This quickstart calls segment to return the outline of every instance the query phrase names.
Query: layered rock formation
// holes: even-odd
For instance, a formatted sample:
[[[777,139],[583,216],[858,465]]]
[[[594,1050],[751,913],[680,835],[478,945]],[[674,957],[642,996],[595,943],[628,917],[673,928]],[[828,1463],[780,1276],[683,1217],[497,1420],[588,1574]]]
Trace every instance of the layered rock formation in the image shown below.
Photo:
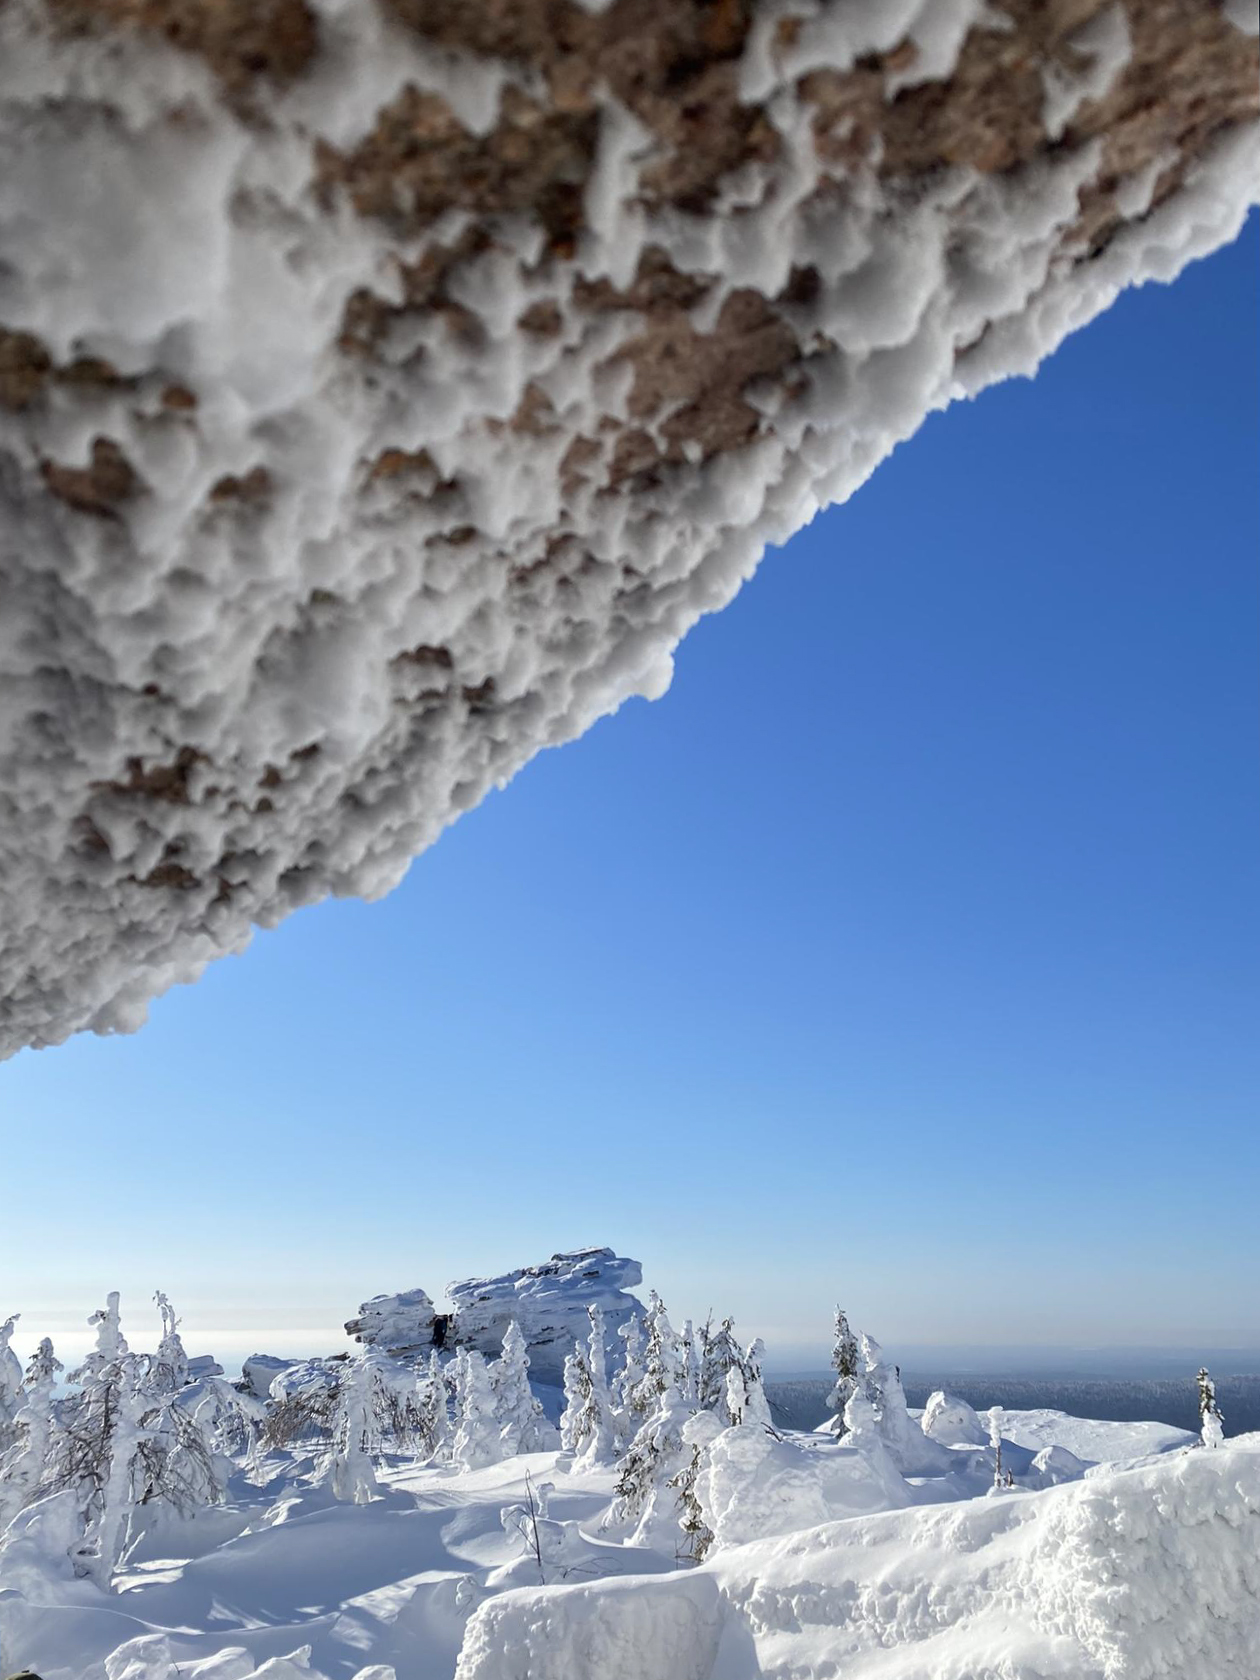
[[[678,640],[821,506],[845,498],[928,411],[1036,363],[1129,282],[1162,278],[1235,234],[1259,178],[1255,6],[1233,0],[396,0],[7,0],[0,26],[0,1051],[139,1024],[151,996],[325,894],[383,894],[445,826],[544,747],[570,739],[629,696],[663,693]]]
[[[632,1315],[643,1313],[642,1305],[630,1291],[642,1281],[640,1262],[616,1256],[610,1248],[601,1247],[556,1254],[545,1264],[517,1269],[498,1277],[466,1280],[446,1286],[453,1311],[436,1315],[432,1302],[423,1289],[373,1297],[345,1327],[355,1339],[402,1359],[426,1356],[432,1348],[470,1347],[493,1357],[499,1355],[508,1325],[515,1320],[525,1339],[535,1381],[560,1385],[565,1355],[589,1335],[588,1306],[602,1307],[611,1352],[616,1350],[615,1333]]]
[[[525,1338],[531,1363],[531,1376],[539,1382],[561,1384],[564,1359],[577,1341],[585,1341],[589,1333],[588,1306],[601,1306],[610,1353],[617,1349],[616,1332],[631,1316],[643,1313],[642,1305],[630,1291],[643,1281],[640,1262],[616,1256],[611,1249],[601,1247],[556,1254],[546,1264],[518,1269],[498,1277],[449,1284],[446,1291],[455,1308],[453,1330],[457,1343],[497,1355],[509,1323],[515,1318]]]
[[[436,1315],[432,1301],[423,1289],[415,1289],[392,1295],[380,1295],[361,1305],[359,1315],[345,1324],[346,1333],[359,1341],[394,1356],[406,1356],[429,1351],[435,1344]]]

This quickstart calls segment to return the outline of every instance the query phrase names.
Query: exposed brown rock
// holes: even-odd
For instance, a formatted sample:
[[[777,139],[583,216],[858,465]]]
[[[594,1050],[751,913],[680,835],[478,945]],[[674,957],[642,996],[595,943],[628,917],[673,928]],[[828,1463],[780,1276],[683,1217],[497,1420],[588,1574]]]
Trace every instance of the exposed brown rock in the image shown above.
[[[204,59],[226,89],[233,94],[244,93],[260,77],[279,83],[291,80],[305,68],[317,48],[315,16],[304,0],[48,0],[51,11],[66,33],[98,33],[126,29],[159,36],[173,46]]]
[[[37,338],[26,332],[15,332],[0,328],[0,406],[16,411],[25,408],[41,394],[52,370],[52,358]]]
[[[272,478],[266,467],[257,465],[242,475],[227,475],[218,480],[210,489],[209,500],[215,504],[238,502],[253,503],[265,500],[272,490]]]
[[[92,444],[90,465],[83,467],[74,467],[46,459],[41,465],[41,475],[50,493],[76,511],[104,518],[115,518],[121,506],[141,492],[143,485],[118,444],[107,438],[97,437]]]

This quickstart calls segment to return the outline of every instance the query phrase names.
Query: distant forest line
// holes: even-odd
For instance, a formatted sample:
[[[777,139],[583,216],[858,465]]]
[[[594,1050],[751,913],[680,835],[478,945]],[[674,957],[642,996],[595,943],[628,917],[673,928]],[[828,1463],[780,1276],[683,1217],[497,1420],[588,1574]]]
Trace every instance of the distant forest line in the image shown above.
[[[1194,1374],[1179,1379],[1105,1379],[933,1374],[928,1376],[906,1371],[902,1374],[908,1404],[921,1407],[934,1389],[943,1388],[981,1411],[995,1405],[1016,1409],[1053,1408],[1081,1417],[1127,1422],[1157,1421],[1195,1431],[1200,1427]],[[827,1416],[826,1398],[831,1385],[826,1378],[768,1379],[764,1385],[775,1421],[782,1428],[810,1429],[818,1426]],[[1260,1375],[1222,1375],[1214,1380],[1227,1436],[1260,1430]]]

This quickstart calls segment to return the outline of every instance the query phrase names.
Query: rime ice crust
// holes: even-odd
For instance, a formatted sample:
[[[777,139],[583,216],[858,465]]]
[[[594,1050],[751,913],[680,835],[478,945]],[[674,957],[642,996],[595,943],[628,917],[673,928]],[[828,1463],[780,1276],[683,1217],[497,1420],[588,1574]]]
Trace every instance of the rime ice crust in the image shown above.
[[[568,14],[566,53],[531,32],[532,6],[465,5],[286,3],[275,40],[161,35],[166,0],[144,9],[145,32],[86,0],[16,0],[0,13],[0,768],[0,1052],[139,1025],[151,998],[300,906],[330,894],[380,896],[442,829],[541,749],[573,738],[631,696],[664,693],[678,641],[819,508],[848,496],[929,411],[1037,363],[1127,284],[1173,274],[1235,233],[1260,179],[1253,40],[1236,6],[981,6],[970,0],[873,6],[781,0],[725,9],[718,34],[711,10],[679,0],[631,32],[628,1]],[[991,131],[984,98],[1028,87]]]

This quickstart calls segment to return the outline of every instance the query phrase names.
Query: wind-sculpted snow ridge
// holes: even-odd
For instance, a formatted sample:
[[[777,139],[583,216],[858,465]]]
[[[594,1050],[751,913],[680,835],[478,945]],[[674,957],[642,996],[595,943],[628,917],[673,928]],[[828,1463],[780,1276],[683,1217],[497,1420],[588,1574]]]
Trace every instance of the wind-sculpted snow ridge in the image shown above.
[[[259,0],[12,0],[0,10],[0,979],[0,1052],[139,1025],[151,998],[299,907],[329,895],[383,895],[445,827],[544,747],[572,739],[630,696],[665,692],[677,642],[822,506],[845,499],[930,411],[1036,364],[1128,284],[1162,278],[1236,234],[1259,179],[1255,18],[1211,0],[888,0]]]
[[[1185,1680],[1200,1674],[1250,1675],[1260,1642],[1260,1439],[1214,1452],[1190,1451],[1035,1494],[1015,1494],[852,1519],[721,1552],[684,1581],[693,1603],[704,1605],[700,1582],[711,1576],[722,1592],[723,1624],[691,1647],[705,1659],[680,1668],[675,1658],[676,1579],[611,1580],[588,1586],[516,1591],[485,1602],[468,1625],[456,1680],[637,1680],[685,1673],[688,1680],[924,1680],[980,1675],[1023,1680]],[[628,1640],[637,1651],[634,1665],[620,1666]]]

